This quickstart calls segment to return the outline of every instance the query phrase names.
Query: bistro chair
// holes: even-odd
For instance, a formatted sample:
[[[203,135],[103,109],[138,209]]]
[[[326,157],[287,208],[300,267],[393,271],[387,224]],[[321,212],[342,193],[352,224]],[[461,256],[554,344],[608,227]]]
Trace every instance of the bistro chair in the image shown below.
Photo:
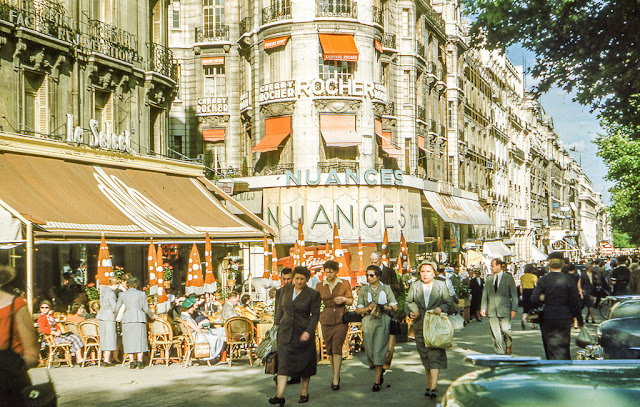
[[[86,362],[97,362],[98,366],[101,366],[102,353],[100,347],[100,342],[98,330],[98,322],[94,319],[81,322],[77,327],[79,335],[84,343],[84,352],[82,366],[83,367]],[[89,359],[87,355],[91,356]]]
[[[71,350],[71,343],[66,343],[56,344],[55,340],[53,335],[49,334],[45,334],[45,338],[47,345],[49,348],[49,354],[47,360],[47,369],[50,368],[52,363],[67,363],[69,367],[72,367]]]
[[[253,366],[253,348],[255,345],[254,327],[252,321],[245,317],[232,317],[226,321],[224,325],[227,341],[227,353],[228,363],[231,368],[233,357],[240,358],[243,352],[246,353],[249,359],[250,366]]]
[[[150,360],[149,367],[153,364],[154,359],[158,361],[159,357],[164,359],[167,367],[172,359],[181,362],[182,360],[182,351],[181,346],[184,339],[182,336],[174,336],[172,327],[166,320],[158,319],[149,323]],[[176,349],[177,357],[170,357],[172,347]]]
[[[81,336],[78,329],[78,324],[74,322],[68,321],[61,321],[57,324],[61,327],[61,332],[67,332]]]
[[[209,343],[196,343],[194,333],[184,320],[177,318],[176,320],[180,326],[183,336],[183,344],[184,348],[183,357],[183,367],[189,367],[194,359],[209,358]],[[207,360],[207,365],[211,367],[210,360]]]

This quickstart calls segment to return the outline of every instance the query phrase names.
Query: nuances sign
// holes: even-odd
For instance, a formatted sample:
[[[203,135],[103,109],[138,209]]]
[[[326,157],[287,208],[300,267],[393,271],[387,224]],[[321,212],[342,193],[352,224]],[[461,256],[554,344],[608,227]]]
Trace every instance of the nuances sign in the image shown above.
[[[91,147],[117,151],[127,153],[131,153],[131,139],[130,132],[125,130],[120,134],[113,134],[111,128],[111,123],[105,123],[104,130],[100,130],[98,121],[94,119],[89,120],[90,131],[88,143],[85,143],[84,136],[84,131],[82,127],[73,125],[73,115],[67,114],[66,142],[77,144],[86,144]]]

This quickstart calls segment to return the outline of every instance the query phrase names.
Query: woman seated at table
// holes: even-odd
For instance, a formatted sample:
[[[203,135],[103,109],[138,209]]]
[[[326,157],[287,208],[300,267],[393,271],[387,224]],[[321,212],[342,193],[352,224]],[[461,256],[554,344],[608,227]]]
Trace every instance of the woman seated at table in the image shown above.
[[[64,321],[72,322],[78,324],[81,322],[85,321],[85,317],[81,316],[84,314],[84,305],[79,303],[74,303],[71,308],[71,314],[66,317]]]
[[[218,356],[224,347],[225,337],[225,332],[224,328],[206,329],[197,324],[191,315],[197,306],[195,298],[189,297],[184,300],[181,305],[182,309],[181,318],[194,334],[195,342],[198,343],[209,343],[209,357],[203,360],[211,360]]]
[[[71,344],[70,351],[76,354],[76,363],[82,363],[83,361],[82,353],[83,343],[79,335],[68,333],[64,333],[56,326],[56,322],[53,316],[52,304],[48,301],[43,301],[40,305],[40,315],[37,321],[39,331],[47,335],[52,335],[53,339],[56,344]]]
[[[250,319],[252,320],[256,320],[258,319],[258,315],[252,308],[249,303],[250,301],[250,296],[248,295],[244,295],[241,299],[240,304],[238,307],[240,315]]]

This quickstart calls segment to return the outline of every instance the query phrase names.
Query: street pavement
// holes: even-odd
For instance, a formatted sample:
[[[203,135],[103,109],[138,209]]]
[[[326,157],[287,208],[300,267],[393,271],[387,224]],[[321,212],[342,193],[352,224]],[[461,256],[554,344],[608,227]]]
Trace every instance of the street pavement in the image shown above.
[[[184,368],[176,364],[168,366],[157,365],[140,370],[132,370],[127,367],[52,367],[49,371],[58,393],[60,406],[173,406],[188,403],[189,407],[198,406],[267,406],[269,397],[275,395],[275,386],[271,375],[265,375],[262,366],[249,366],[248,359],[240,359],[230,368],[226,363],[210,367],[205,364]],[[309,405],[334,407],[342,405],[374,407],[379,406],[435,406],[438,400],[433,401],[424,396],[426,377],[415,348],[415,343],[411,341],[396,346],[394,359],[390,370],[385,373],[383,388],[379,393],[372,393],[373,371],[366,366],[366,357],[363,352],[356,353],[353,359],[344,361],[341,374],[341,390],[335,391],[330,390],[331,370],[328,364],[319,363],[317,375],[311,378]],[[482,322],[472,322],[455,334],[453,349],[448,350],[448,369],[441,371],[438,392],[440,397],[452,381],[464,374],[477,369],[462,362],[467,353],[493,353],[488,318]],[[545,357],[539,330],[529,328],[522,332],[519,314],[511,325],[514,338],[513,351],[515,355]],[[285,397],[289,406],[298,403],[300,384],[287,386]],[[572,330],[572,355],[579,349],[573,344],[579,330]],[[33,374],[42,376],[44,368],[38,368]],[[596,325],[588,324],[594,333]]]

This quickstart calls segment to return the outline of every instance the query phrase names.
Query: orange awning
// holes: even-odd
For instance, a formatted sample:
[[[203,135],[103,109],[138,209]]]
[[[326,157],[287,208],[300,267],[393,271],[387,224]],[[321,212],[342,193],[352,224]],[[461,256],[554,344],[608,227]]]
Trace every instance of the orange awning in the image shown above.
[[[376,50],[380,53],[383,53],[383,50],[381,42],[376,39],[374,39],[374,46]]]
[[[375,119],[374,122],[374,128],[375,134],[379,136],[380,137],[382,137],[382,123],[380,119]]]
[[[395,158],[400,158],[404,157],[404,151],[391,142],[391,132],[383,132],[379,136],[381,140],[381,147],[390,157]]]
[[[265,152],[277,150],[287,136],[291,135],[291,116],[286,116],[282,117],[270,118],[265,120],[265,136],[260,141],[252,150],[255,152]]]
[[[319,34],[320,42],[323,50],[324,60],[349,61],[358,61],[359,54],[353,35],[349,34]]]
[[[213,65],[224,65],[225,63],[225,57],[223,56],[218,56],[214,57],[203,57],[202,60],[202,65],[208,66]]]
[[[213,142],[225,141],[225,130],[223,129],[205,129],[202,133],[204,141]]]
[[[279,47],[284,46],[289,38],[289,36],[283,36],[285,37],[281,37],[270,39],[265,40],[263,44],[263,49],[271,49]]]
[[[418,148],[426,152],[427,151],[425,137],[421,136],[417,136],[417,144]]]
[[[326,114],[324,115],[320,115],[320,127],[321,133],[328,147],[349,147],[361,145],[361,138],[356,131],[356,115],[332,115]]]

